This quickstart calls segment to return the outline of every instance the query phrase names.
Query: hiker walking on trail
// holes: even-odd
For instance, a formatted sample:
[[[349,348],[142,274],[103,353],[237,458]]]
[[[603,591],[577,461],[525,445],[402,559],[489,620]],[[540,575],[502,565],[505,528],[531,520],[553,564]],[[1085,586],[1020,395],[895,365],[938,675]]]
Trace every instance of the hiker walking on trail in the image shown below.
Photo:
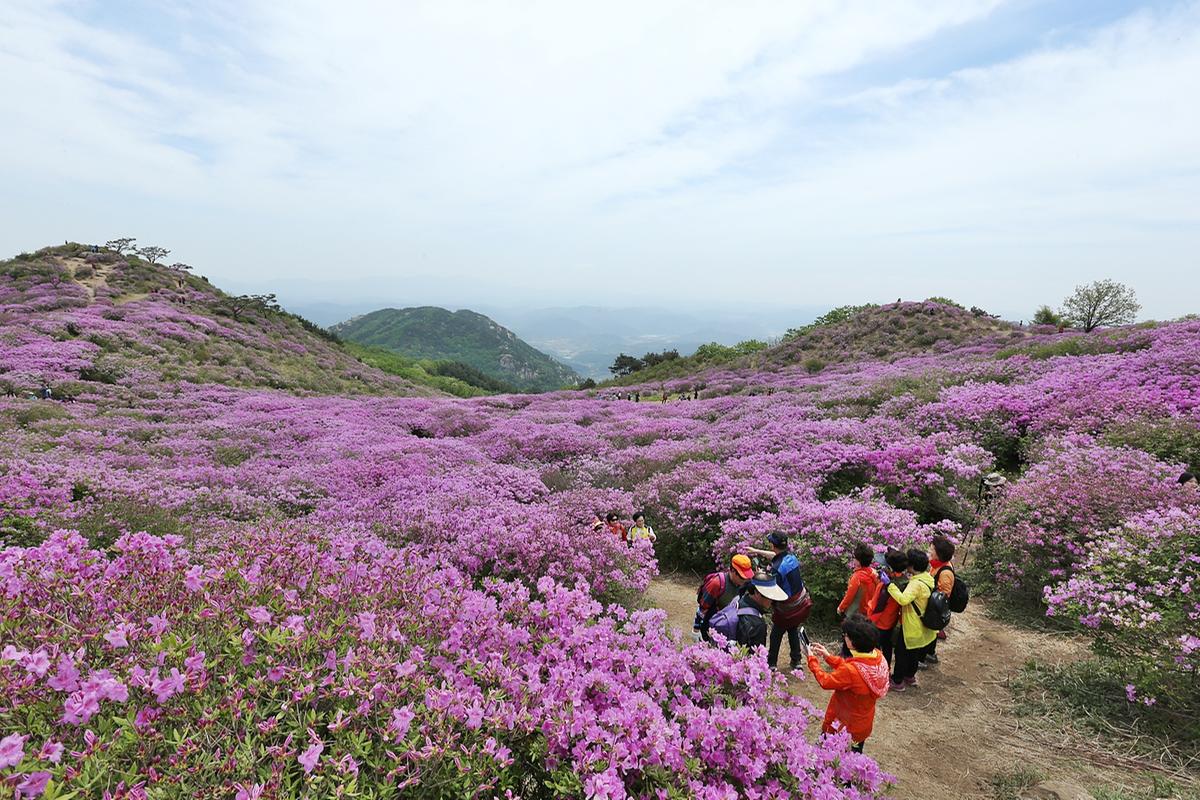
[[[896,628],[899,623],[901,607],[889,594],[889,584],[896,586],[902,593],[907,585],[908,558],[906,553],[900,550],[888,549],[885,558],[885,567],[880,571],[879,584],[869,617],[870,621],[875,625],[878,635],[878,646],[885,660],[890,666],[893,662],[893,647],[900,632]]]
[[[712,573],[705,577],[697,593],[697,609],[693,625],[693,633],[705,641],[711,641],[709,634],[709,623],[712,616],[740,596],[746,584],[755,574],[749,557],[743,554],[739,554],[732,557],[729,570]]]
[[[799,627],[810,617],[812,602],[801,575],[799,562],[790,551],[789,539],[785,534],[774,532],[767,537],[772,550],[747,549],[754,554],[771,557],[771,564],[769,572],[786,598],[775,604],[773,612],[768,655],[768,666],[773,669],[777,668],[779,652],[784,634],[788,638],[791,669],[795,669],[802,663],[804,654],[800,644]]]
[[[636,512],[632,518],[633,524],[627,533],[628,543],[632,543],[640,539],[647,539],[652,542],[656,541],[657,537],[652,527],[646,523],[645,516],[643,512]]]
[[[889,595],[901,608],[901,629],[902,635],[896,645],[891,688],[899,692],[916,685],[916,674],[920,657],[935,639],[936,631],[926,626],[922,618],[927,610],[934,588],[934,579],[929,570],[929,560],[924,551],[915,548],[907,551],[910,578],[904,591],[893,585],[888,586]],[[889,582],[886,575],[880,579]]]
[[[710,618],[709,633],[720,633],[726,640],[748,648],[765,646],[767,642],[767,626],[764,616],[771,608],[774,601],[785,599],[785,595],[771,576],[761,572],[754,575],[744,593],[722,608]]]
[[[876,645],[876,628],[870,621],[855,613],[850,613],[842,622],[843,645],[849,653],[849,657],[834,656],[822,645],[816,642],[807,658],[807,664],[818,684],[824,689],[833,691],[822,724],[822,733],[831,734],[844,729],[850,734],[853,750],[862,754],[865,742],[872,732],[877,700],[886,695],[889,687],[889,666]],[[822,669],[818,656],[824,659],[831,671]]]

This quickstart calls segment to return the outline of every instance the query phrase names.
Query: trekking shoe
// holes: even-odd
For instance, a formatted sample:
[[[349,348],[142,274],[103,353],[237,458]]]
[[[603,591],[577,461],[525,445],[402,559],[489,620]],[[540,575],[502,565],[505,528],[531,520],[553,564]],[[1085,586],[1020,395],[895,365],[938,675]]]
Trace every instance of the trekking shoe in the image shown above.
[[[898,682],[894,680],[890,680],[889,686],[889,690],[895,692],[899,692],[904,691],[907,687],[907,683],[903,680]]]
[[[949,637],[947,633],[944,629],[937,631],[936,638],[943,641]]]
[[[904,679],[903,684],[905,688],[914,688],[918,686],[917,680],[915,676],[912,676]]]
[[[929,653],[926,657],[925,661],[920,666],[935,666],[939,664],[940,660],[938,656],[934,653]]]

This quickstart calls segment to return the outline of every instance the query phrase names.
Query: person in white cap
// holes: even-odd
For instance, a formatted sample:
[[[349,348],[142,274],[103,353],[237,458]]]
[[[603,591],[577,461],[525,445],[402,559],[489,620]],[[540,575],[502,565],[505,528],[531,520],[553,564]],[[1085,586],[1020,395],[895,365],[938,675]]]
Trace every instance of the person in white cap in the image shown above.
[[[779,586],[774,578],[760,572],[751,580],[749,589],[739,602],[739,612],[735,638],[738,644],[750,647],[767,646],[767,625],[763,615],[770,611],[773,602],[787,600],[787,595]],[[743,608],[752,613],[742,613]]]

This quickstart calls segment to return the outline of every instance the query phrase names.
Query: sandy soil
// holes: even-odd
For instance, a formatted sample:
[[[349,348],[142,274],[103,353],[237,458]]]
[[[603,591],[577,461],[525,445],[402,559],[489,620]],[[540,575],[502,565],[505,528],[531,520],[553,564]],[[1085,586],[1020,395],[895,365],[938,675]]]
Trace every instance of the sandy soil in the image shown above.
[[[1082,642],[1066,635],[1041,633],[1006,625],[987,617],[982,603],[974,599],[966,612],[955,616],[947,640],[939,644],[940,666],[920,671],[918,688],[888,695],[879,702],[873,734],[865,750],[898,779],[894,797],[951,800],[994,797],[991,779],[1027,767],[1059,780],[1067,780],[1084,787],[1146,785],[1150,777],[1137,775],[1136,765],[1114,755],[1090,753],[1073,746],[1073,738],[1063,731],[1035,725],[1016,716],[1007,682],[1031,657],[1047,663],[1064,663],[1087,654]],[[648,602],[667,611],[670,625],[690,635],[698,577],[676,575],[657,578],[648,593]],[[791,689],[823,709],[829,697],[809,675],[789,677]]]

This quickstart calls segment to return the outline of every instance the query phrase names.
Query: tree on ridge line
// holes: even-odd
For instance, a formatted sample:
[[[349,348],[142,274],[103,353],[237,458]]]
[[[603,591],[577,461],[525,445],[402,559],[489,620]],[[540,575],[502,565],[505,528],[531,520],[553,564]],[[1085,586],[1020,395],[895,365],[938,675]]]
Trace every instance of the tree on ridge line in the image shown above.
[[[1061,313],[1064,319],[1083,328],[1084,332],[1090,332],[1098,327],[1133,323],[1141,307],[1133,290],[1125,285],[1106,278],[1089,284],[1077,286],[1073,294],[1064,301]]]

